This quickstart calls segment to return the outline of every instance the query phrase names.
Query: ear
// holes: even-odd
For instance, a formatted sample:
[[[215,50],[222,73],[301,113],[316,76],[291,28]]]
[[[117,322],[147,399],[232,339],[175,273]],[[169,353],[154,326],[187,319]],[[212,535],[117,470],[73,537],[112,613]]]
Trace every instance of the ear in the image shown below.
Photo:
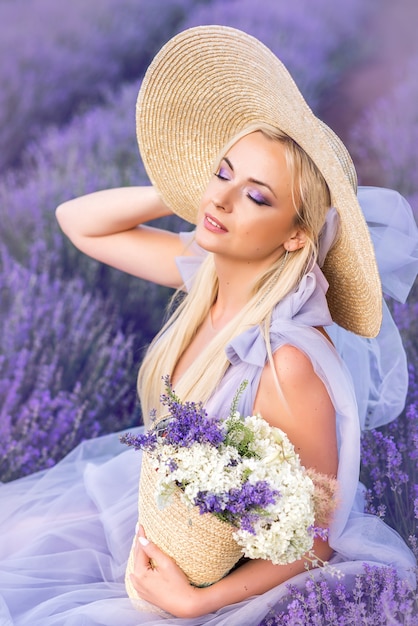
[[[297,229],[299,230],[294,231],[291,237],[284,242],[284,248],[289,252],[293,252],[305,246],[307,239],[305,231],[301,229]]]

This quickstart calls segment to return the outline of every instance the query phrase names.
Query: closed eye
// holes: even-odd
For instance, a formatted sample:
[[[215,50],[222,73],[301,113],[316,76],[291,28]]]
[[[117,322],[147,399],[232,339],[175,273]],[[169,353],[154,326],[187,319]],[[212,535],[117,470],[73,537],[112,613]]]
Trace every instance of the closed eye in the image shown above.
[[[223,160],[226,163],[227,167],[221,164],[218,169],[214,174],[217,178],[223,181],[231,181],[233,176],[234,169],[231,162],[225,157]],[[263,194],[258,189],[251,188],[247,193],[246,191],[246,196],[254,203],[259,206],[271,206],[271,204]],[[269,186],[262,182],[251,178],[250,182],[258,184],[270,188]]]
[[[216,177],[222,180],[231,180],[231,177],[229,173],[226,168],[222,167],[219,168],[219,169],[215,174]]]
[[[247,193],[247,197],[256,204],[260,206],[271,206],[271,203],[267,201],[267,200],[264,195],[255,191],[252,191]]]

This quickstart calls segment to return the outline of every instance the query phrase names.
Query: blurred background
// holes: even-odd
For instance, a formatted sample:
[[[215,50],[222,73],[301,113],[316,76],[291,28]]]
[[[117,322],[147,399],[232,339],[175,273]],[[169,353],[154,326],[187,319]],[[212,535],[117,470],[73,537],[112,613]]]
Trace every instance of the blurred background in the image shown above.
[[[144,348],[161,325],[170,291],[124,275],[83,256],[62,236],[54,217],[55,207],[64,200],[102,188],[147,183],[135,139],[135,101],[142,77],[153,55],[176,32],[198,24],[216,23],[234,26],[255,35],[271,48],[288,67],[311,107],[343,138],[352,153],[361,183],[395,188],[407,198],[416,214],[418,207],[418,3],[414,0],[289,0],[78,0],[63,4],[51,0],[0,0],[0,481],[6,481],[51,466],[82,440],[137,425],[141,419],[135,389],[137,372]],[[361,471],[369,489],[369,507],[383,516],[405,536],[415,532],[418,507],[417,447],[418,443],[417,392],[417,298],[414,290],[407,305],[389,302],[403,335],[410,361],[411,383],[406,411],[393,425],[364,436],[364,450],[370,451]],[[388,469],[387,450],[396,445],[398,474]],[[164,223],[175,230],[184,227],[176,217]],[[373,488],[379,478],[384,487]]]

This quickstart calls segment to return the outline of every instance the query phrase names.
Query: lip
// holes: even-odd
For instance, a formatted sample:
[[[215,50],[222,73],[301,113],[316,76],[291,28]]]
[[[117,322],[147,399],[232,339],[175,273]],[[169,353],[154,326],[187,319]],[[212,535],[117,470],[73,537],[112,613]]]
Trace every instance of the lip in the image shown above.
[[[208,213],[205,213],[204,221],[204,225],[206,229],[210,230],[211,232],[220,233],[224,233],[228,232],[227,228],[218,220]]]

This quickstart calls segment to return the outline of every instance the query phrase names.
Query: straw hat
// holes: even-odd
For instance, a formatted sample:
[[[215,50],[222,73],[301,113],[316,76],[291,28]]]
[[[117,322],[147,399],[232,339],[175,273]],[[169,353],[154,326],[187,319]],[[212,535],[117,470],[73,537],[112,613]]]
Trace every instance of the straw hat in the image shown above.
[[[297,142],[313,160],[323,175],[330,189],[332,203],[340,214],[341,230],[339,239],[327,256],[323,270],[329,284],[327,298],[332,318],[341,326],[363,336],[374,337],[380,330],[382,311],[382,291],[373,248],[366,223],[356,196],[356,175],[349,153],[336,134],[313,114],[284,65],[270,50],[255,38],[241,31],[226,26],[201,26],[186,30],[169,41],[154,58],[144,78],[137,100],[137,137],[142,158],[151,182],[157,188],[166,204],[177,214],[188,221],[194,223],[202,194],[211,176],[214,159],[225,144],[240,131],[254,123],[265,122],[285,132]]]

